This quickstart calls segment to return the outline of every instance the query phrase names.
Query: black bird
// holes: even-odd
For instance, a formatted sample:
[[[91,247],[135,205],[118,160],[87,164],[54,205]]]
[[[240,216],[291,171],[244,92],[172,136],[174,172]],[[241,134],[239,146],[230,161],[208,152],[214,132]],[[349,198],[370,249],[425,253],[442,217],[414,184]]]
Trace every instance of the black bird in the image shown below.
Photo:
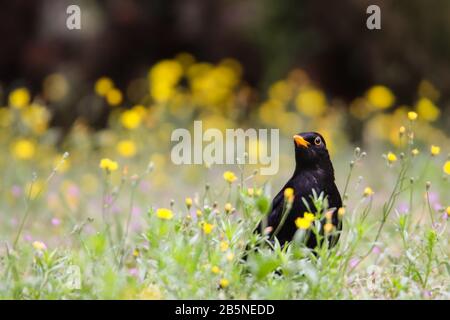
[[[333,210],[331,221],[337,230],[341,230],[342,226],[338,218],[338,209],[342,207],[342,202],[340,194],[335,184],[334,170],[329,155],[324,138],[319,133],[313,132],[307,132],[298,134],[293,136],[295,148],[295,159],[296,163],[295,170],[292,176],[272,201],[271,209],[266,221],[261,221],[257,229],[258,232],[268,234],[269,238],[273,237],[273,233],[277,230],[276,237],[282,245],[292,240],[297,229],[294,221],[299,217],[303,217],[304,213],[309,212],[302,199],[303,198],[307,201],[311,210],[315,209],[311,199],[314,189],[318,195],[322,192],[326,195],[328,202],[328,210]],[[283,216],[284,198],[284,192],[286,188],[292,188],[294,191],[294,198],[291,209],[288,214],[283,224],[277,229]],[[309,248],[314,249],[317,244],[314,234],[311,232],[306,244]],[[337,236],[329,243],[333,246],[337,241]]]

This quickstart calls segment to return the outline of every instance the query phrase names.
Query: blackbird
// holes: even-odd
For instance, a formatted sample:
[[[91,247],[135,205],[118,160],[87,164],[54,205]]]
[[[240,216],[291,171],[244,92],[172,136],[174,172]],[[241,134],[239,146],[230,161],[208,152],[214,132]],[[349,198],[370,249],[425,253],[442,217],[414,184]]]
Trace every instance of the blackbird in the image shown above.
[[[293,136],[295,148],[295,160],[296,164],[294,174],[275,197],[272,202],[268,217],[258,225],[257,232],[269,235],[269,239],[273,238],[275,230],[278,233],[274,236],[279,240],[281,246],[292,240],[297,229],[294,221],[299,217],[303,217],[304,213],[309,211],[302,199],[306,200],[311,210],[315,210],[311,197],[314,189],[318,196],[323,191],[328,201],[328,211],[332,210],[332,217],[331,221],[338,231],[343,227],[338,218],[338,209],[342,207],[342,202],[340,194],[335,184],[334,170],[329,155],[324,138],[318,133],[314,132],[298,133]],[[288,213],[283,224],[278,228],[281,221],[285,205],[284,192],[286,188],[292,188],[294,191],[294,198],[291,209]],[[313,233],[311,232],[306,242],[307,247],[314,249],[317,245],[317,241]],[[332,246],[337,242],[339,233],[328,243]]]

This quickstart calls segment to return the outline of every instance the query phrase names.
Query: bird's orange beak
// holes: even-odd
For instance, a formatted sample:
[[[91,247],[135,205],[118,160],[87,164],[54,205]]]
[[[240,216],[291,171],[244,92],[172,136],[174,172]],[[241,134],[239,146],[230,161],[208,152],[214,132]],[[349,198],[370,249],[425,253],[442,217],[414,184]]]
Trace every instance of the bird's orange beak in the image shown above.
[[[304,148],[308,148],[310,144],[309,142],[305,140],[302,136],[298,135],[294,135],[293,138],[297,146],[300,146]]]

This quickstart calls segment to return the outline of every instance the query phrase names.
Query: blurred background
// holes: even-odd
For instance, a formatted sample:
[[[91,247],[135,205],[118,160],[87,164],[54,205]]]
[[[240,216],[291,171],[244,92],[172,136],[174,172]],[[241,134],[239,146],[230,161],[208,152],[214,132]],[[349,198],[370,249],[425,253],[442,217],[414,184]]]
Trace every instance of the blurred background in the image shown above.
[[[70,85],[71,94],[67,96],[62,106],[54,107],[51,126],[69,127],[80,114],[95,127],[105,127],[106,113],[94,114],[79,106],[100,76],[108,76],[125,92],[136,79],[145,78],[150,67],[158,61],[187,52],[200,61],[216,63],[225,58],[233,58],[243,66],[240,81],[256,89],[251,99],[261,101],[271,84],[284,77],[295,68],[300,68],[326,92],[327,98],[340,98],[348,107],[354,99],[363,95],[371,85],[384,84],[395,93],[397,106],[415,104],[418,97],[418,88],[430,92],[438,108],[448,110],[450,93],[450,2],[446,0],[427,2],[418,0],[402,1],[359,0],[321,1],[218,0],[214,1],[199,0],[101,1],[64,1],[58,0],[36,1],[2,1],[0,16],[0,36],[2,40],[0,52],[0,103],[7,104],[7,93],[16,87],[25,86],[33,93],[41,92],[46,77],[51,74],[62,74]],[[71,3],[81,7],[82,30],[70,30],[65,27],[66,9]],[[365,26],[367,16],[366,9],[369,4],[378,4],[381,9],[382,30],[370,31]],[[358,139],[359,126],[351,126],[352,139]],[[124,99],[132,104],[141,98],[128,94]]]

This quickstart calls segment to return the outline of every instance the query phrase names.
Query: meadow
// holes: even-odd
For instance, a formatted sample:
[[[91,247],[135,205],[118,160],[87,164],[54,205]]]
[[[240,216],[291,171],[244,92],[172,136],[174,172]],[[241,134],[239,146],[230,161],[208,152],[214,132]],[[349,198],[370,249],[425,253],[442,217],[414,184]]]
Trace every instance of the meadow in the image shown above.
[[[80,101],[84,112],[67,132],[50,125],[54,113],[60,112],[67,98],[79,93],[65,74],[51,74],[45,79],[39,93],[20,86],[2,91],[0,114],[0,165],[2,176],[0,182],[0,298],[7,299],[450,299],[450,271],[447,222],[450,212],[450,166],[448,126],[449,110],[438,109],[440,91],[425,78],[411,94],[415,102],[412,106],[397,105],[394,92],[381,84],[374,85],[348,105],[338,97],[330,97],[300,69],[293,70],[262,93],[246,84],[240,64],[231,58],[215,64],[197,61],[187,53],[154,64],[147,74],[120,89],[108,76],[99,78]],[[294,167],[292,135],[302,131],[318,131],[325,137],[336,172],[336,182],[345,203],[338,213],[343,225],[338,245],[328,250],[326,242],[314,252],[303,245],[307,236],[324,228],[329,235],[338,231],[321,223],[328,213],[326,200],[320,195],[315,198],[310,220],[298,225],[296,239],[290,246],[270,245],[265,237],[252,232],[269,209],[272,198],[292,174]],[[258,165],[174,165],[170,159],[172,130],[179,128],[192,129],[194,120],[202,120],[204,128],[278,128],[280,132],[280,171],[274,176],[260,175]],[[97,129],[89,125],[90,117],[108,114],[107,126]],[[248,153],[255,153],[268,146],[257,140],[249,142]],[[361,139],[351,138],[350,128],[360,134]],[[285,194],[286,206],[292,201],[291,195]],[[246,250],[259,244],[259,250]]]

